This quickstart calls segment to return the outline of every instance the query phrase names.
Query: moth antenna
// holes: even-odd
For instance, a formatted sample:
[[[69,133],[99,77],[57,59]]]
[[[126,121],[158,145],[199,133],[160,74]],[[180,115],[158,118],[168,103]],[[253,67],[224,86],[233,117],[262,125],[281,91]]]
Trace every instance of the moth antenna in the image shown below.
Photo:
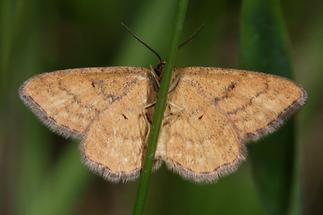
[[[152,52],[156,55],[155,56],[159,59],[159,62],[163,62],[163,61],[160,55],[150,46],[141,39],[130,30],[130,29],[125,23],[121,22],[121,24],[130,35],[132,36],[139,42],[147,48]]]
[[[199,32],[203,29],[205,25],[203,24],[198,28],[185,40],[178,45],[178,47],[179,49],[191,42],[193,42],[191,41],[195,38],[193,37],[196,37]]]

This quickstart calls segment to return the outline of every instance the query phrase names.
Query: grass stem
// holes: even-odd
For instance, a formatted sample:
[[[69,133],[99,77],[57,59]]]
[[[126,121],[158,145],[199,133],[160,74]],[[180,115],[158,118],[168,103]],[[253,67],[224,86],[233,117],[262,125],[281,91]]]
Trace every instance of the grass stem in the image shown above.
[[[175,62],[175,60],[179,42],[180,35],[182,30],[187,7],[188,3],[188,0],[178,0],[178,4],[176,14],[176,18],[172,37],[171,48],[167,60],[166,68],[163,75],[159,92],[158,91],[157,99],[153,116],[153,120],[148,139],[148,143],[147,151],[145,156],[143,169],[141,173],[135,204],[133,211],[133,215],[139,215],[143,214],[145,203],[147,198],[148,190],[150,182],[152,169],[153,164],[158,140],[159,132],[162,122],[167,101],[168,90],[170,83]]]

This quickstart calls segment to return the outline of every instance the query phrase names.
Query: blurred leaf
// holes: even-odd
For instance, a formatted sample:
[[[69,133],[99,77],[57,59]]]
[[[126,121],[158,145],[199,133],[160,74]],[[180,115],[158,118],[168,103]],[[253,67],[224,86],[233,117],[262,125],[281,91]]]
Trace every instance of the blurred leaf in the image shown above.
[[[241,66],[246,69],[265,72],[288,77],[292,77],[292,68],[289,53],[289,43],[283,19],[279,0],[243,0],[241,12],[241,47],[240,51],[241,55]],[[290,197],[293,180],[293,169],[295,145],[293,120],[289,120],[279,131],[256,144],[249,145],[248,149],[252,164],[254,179],[259,190],[260,196],[268,214],[286,214],[289,208]]]
[[[304,86],[310,96],[309,97],[306,106],[302,112],[300,119],[302,123],[309,124],[311,120],[316,120],[316,114],[314,114],[320,107],[322,100],[322,93],[323,87],[322,83],[323,77],[323,71],[322,73],[323,65],[322,57],[323,49],[323,27],[323,14],[321,14],[321,17],[311,23],[308,30],[305,34],[304,41],[301,41],[297,48],[297,52],[295,64],[297,65],[296,70],[298,78]],[[304,128],[306,129],[306,125]]]
[[[299,135],[301,144],[301,148],[300,152],[302,157],[302,178],[303,185],[302,190],[303,214],[323,214],[323,206],[317,203],[322,201],[323,186],[322,188],[323,172],[319,170],[323,168],[322,155],[323,150],[322,143],[322,125],[322,113],[323,107],[322,98],[323,84],[322,86],[323,74],[323,63],[322,59],[323,53],[323,15],[321,12],[317,18],[310,21],[305,30],[304,35],[295,50],[295,69],[297,73],[298,80],[302,83],[308,93],[309,97],[306,105],[299,115]],[[322,2],[319,8],[323,8]]]
[[[76,142],[71,143],[61,156],[59,161],[56,165],[53,172],[49,174],[44,179],[42,186],[38,186],[36,197],[32,199],[32,202],[23,214],[37,215],[38,214],[54,215],[59,214],[69,214],[73,208],[74,203],[78,201],[81,194],[89,180],[89,173],[81,163],[80,158],[78,147]]]
[[[150,208],[150,213],[146,214],[165,214],[174,215],[181,214],[190,215],[201,214],[206,215],[221,214],[232,215],[239,214],[258,215],[263,213],[260,203],[256,197],[256,193],[253,188],[252,179],[248,173],[246,164],[236,172],[228,176],[221,178],[217,181],[209,184],[196,184],[190,181],[185,180],[176,173],[174,173],[164,167],[160,171],[156,177],[163,177],[164,185],[161,187],[160,183],[154,183],[153,189],[157,190],[159,195],[153,199],[159,203],[154,209]]]

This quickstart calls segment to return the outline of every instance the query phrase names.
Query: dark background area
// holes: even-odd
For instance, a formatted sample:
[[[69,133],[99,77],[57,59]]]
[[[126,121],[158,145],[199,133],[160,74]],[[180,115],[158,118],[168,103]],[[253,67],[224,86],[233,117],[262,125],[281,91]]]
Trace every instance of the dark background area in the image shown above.
[[[140,0],[136,1],[102,0],[56,0],[48,1],[0,0],[0,64],[1,68],[0,119],[0,214],[130,214],[133,207],[138,181],[124,184],[113,184],[92,173],[82,165],[79,153],[78,142],[64,139],[50,132],[22,103],[19,99],[17,90],[23,81],[36,74],[60,69],[99,66],[139,66],[148,67],[157,63],[156,58],[121,28],[120,21],[124,22],[145,41],[150,44],[163,56],[167,56],[176,0]],[[296,116],[296,135],[297,149],[295,161],[297,170],[295,175],[297,185],[292,197],[289,214],[323,214],[323,82],[323,1],[315,0],[281,0],[281,6],[289,37],[289,48],[292,60],[293,78],[307,90],[309,95],[308,102]],[[205,185],[195,184],[185,180],[163,167],[153,175],[147,205],[146,214],[266,214],[253,178],[249,160],[231,175],[221,178],[218,182]],[[182,36],[183,41],[203,23],[204,27],[191,43],[180,50],[177,59],[177,66],[208,66],[240,68],[240,31],[241,1],[234,0],[202,1],[190,1]]]

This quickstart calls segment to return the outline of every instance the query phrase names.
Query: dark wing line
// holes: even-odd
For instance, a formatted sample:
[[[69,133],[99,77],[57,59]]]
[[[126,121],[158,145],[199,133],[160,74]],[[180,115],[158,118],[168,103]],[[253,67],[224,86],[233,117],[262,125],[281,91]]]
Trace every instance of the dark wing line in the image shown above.
[[[307,95],[306,91],[302,88],[301,89],[302,95],[289,106],[284,109],[279,115],[278,117],[270,122],[263,128],[256,130],[253,134],[251,133],[247,133],[243,140],[245,142],[254,142],[260,139],[266,135],[273,133],[275,131],[283,125],[291,116],[298,108],[305,104],[306,98],[307,100]]]
[[[143,71],[148,71],[148,69],[139,67],[90,67],[86,68],[80,68],[60,70],[36,75],[26,80],[19,88],[18,93],[19,91],[19,96],[25,105],[30,108],[33,113],[39,118],[42,123],[52,131],[58,134],[67,138],[71,137],[75,139],[81,139],[85,135],[73,129],[71,129],[63,125],[58,123],[57,121],[52,118],[47,116],[46,111],[30,96],[25,92],[25,86],[30,82],[35,79],[36,79],[48,76],[53,75],[64,73],[87,73],[98,72],[96,71],[91,71],[91,69],[97,69],[103,72],[108,73],[113,72],[115,68],[119,70],[121,69],[125,69],[125,72],[139,73]],[[96,115],[100,114],[100,113],[106,109],[97,112]],[[90,126],[93,120],[90,121],[88,126]],[[92,118],[95,119],[96,117]]]
[[[308,96],[306,91],[301,85],[296,82],[285,77],[280,76],[272,74],[268,74],[268,73],[243,70],[228,68],[206,67],[186,67],[180,69],[201,69],[200,72],[204,72],[210,74],[215,73],[210,71],[218,70],[218,72],[231,73],[253,73],[259,75],[259,74],[268,77],[283,79],[292,83],[300,89],[300,94],[299,98],[292,102],[292,104],[284,109],[276,119],[270,122],[263,128],[259,129],[254,132],[254,134],[250,133],[247,134],[242,140],[244,143],[252,141],[256,141],[260,139],[262,137],[275,131],[284,124],[284,123],[297,109],[305,104]],[[223,112],[223,110],[220,111]]]

